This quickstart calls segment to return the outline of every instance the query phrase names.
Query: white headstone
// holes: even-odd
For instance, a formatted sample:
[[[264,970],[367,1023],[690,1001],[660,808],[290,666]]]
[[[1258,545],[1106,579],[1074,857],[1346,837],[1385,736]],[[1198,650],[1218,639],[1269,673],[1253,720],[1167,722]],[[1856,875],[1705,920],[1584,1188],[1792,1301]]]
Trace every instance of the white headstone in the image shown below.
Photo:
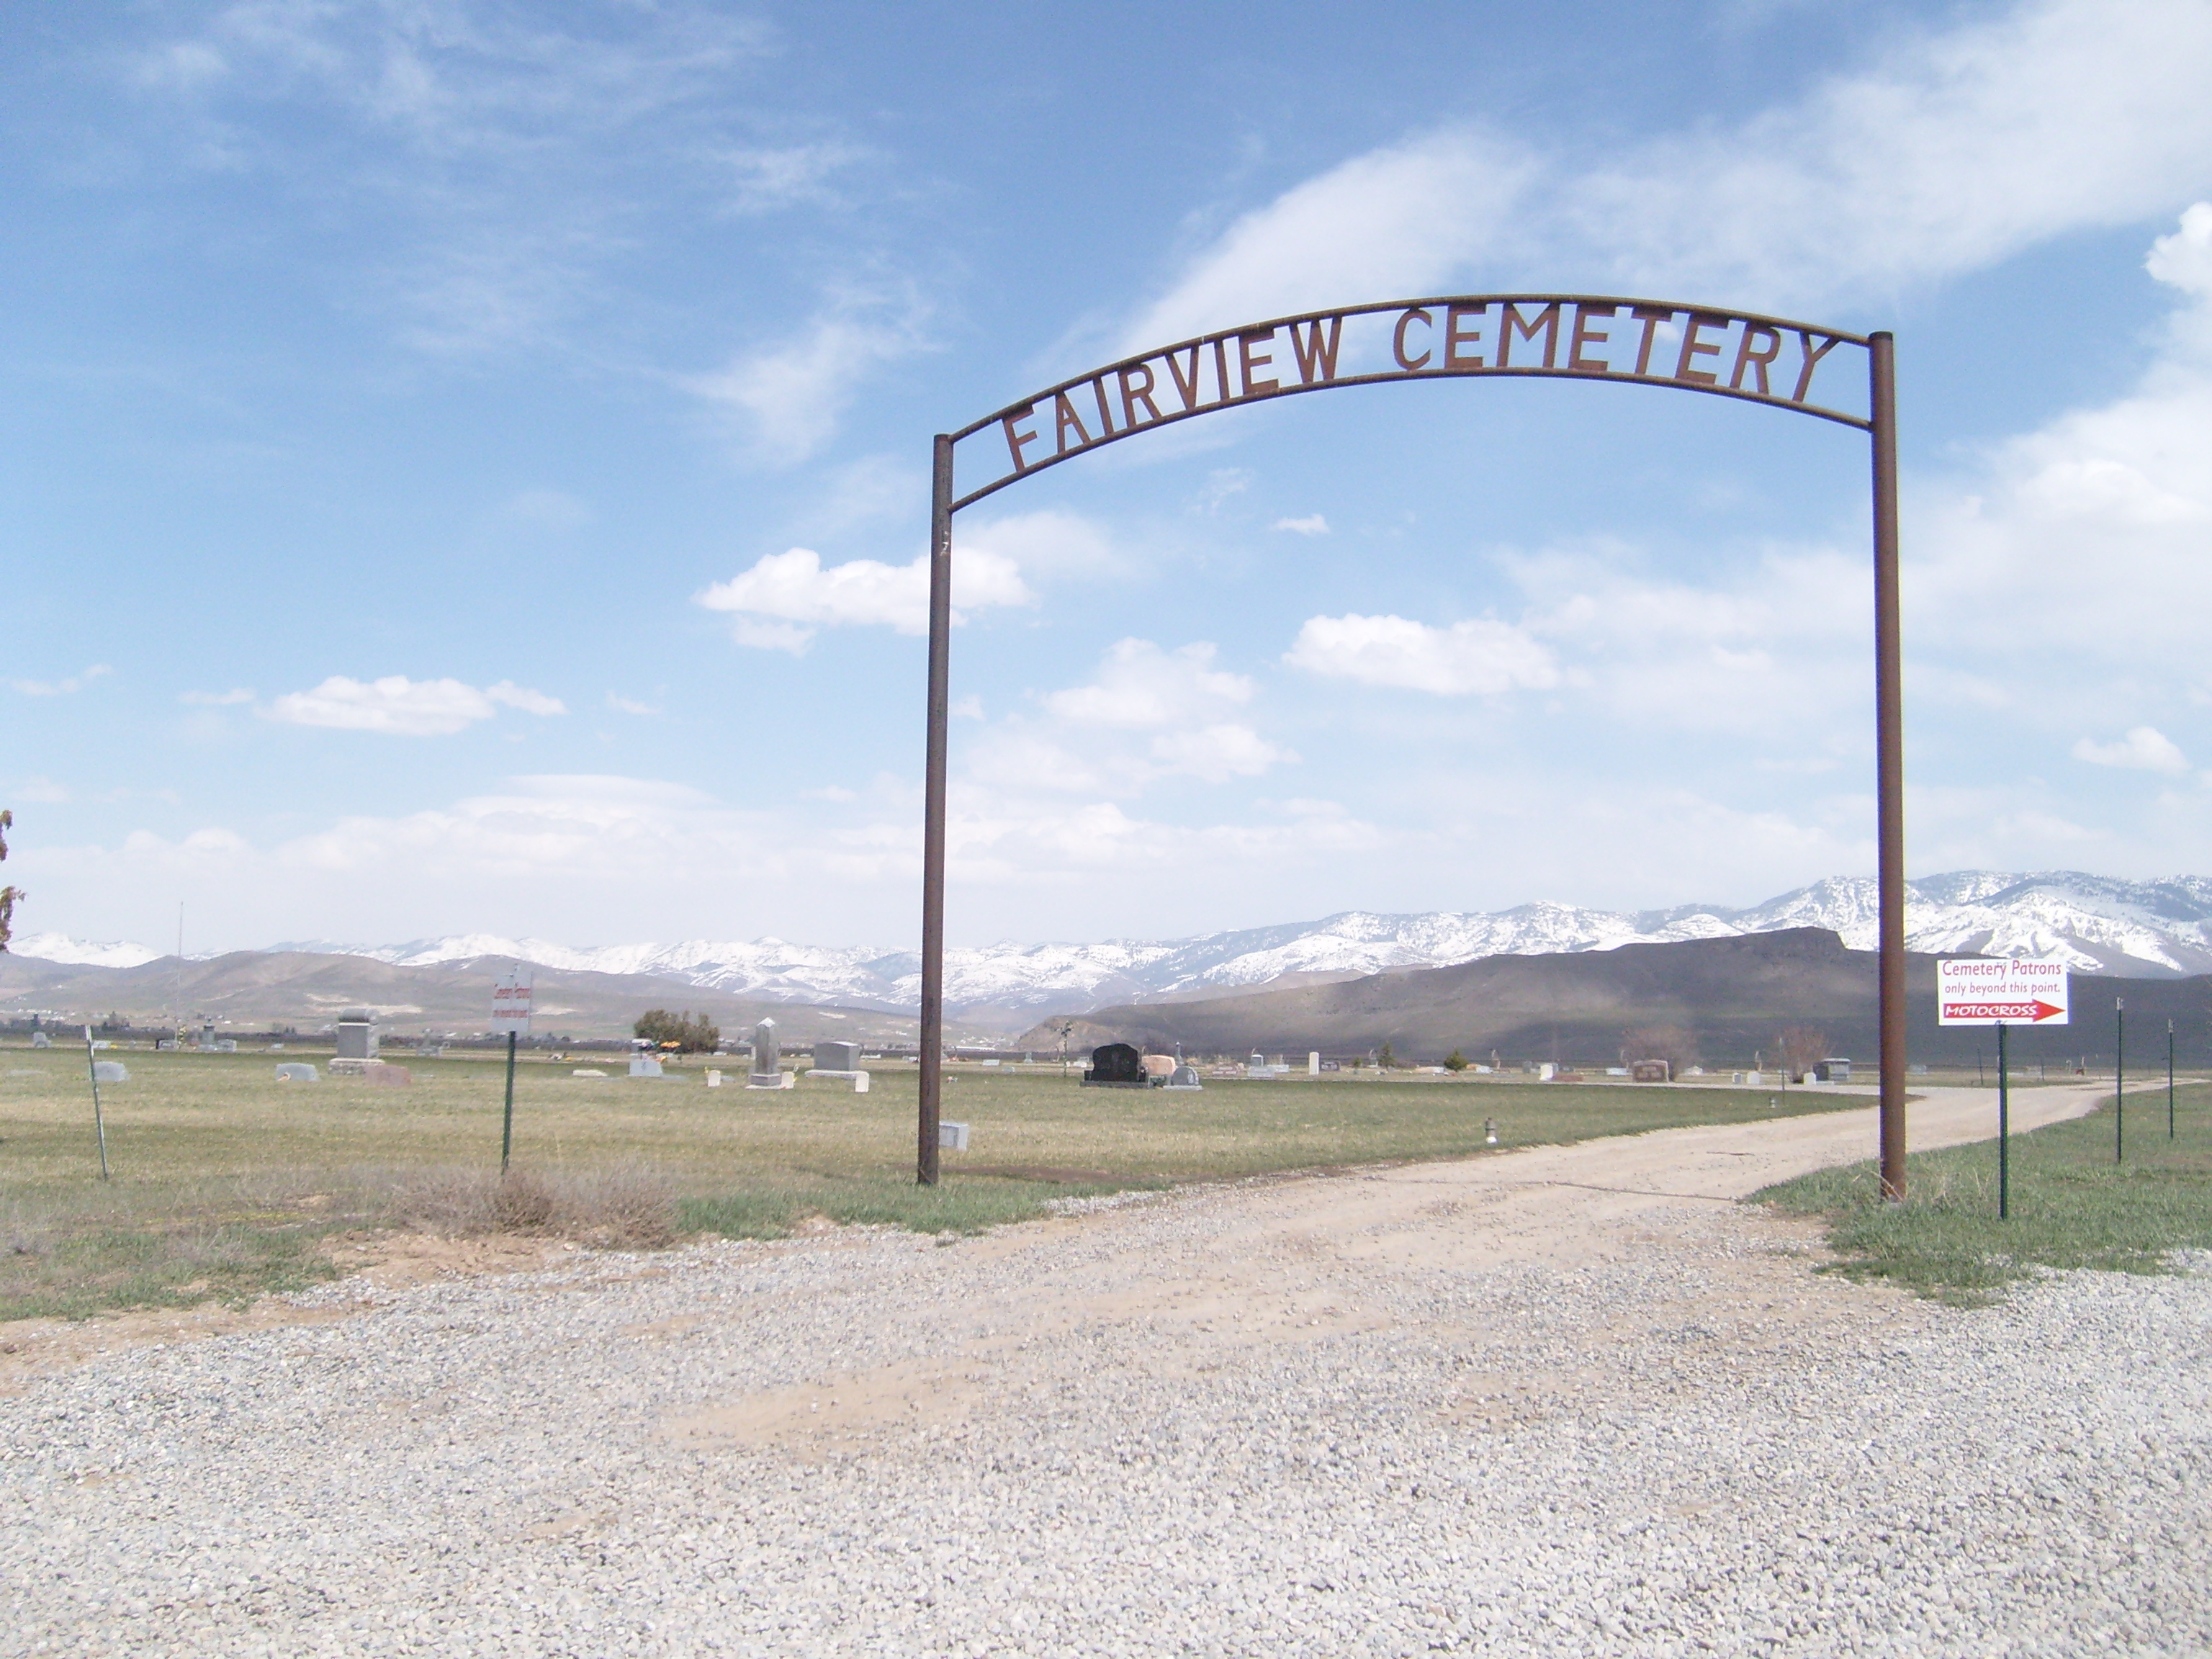
[[[313,1065],[300,1062],[287,1062],[277,1065],[275,1068],[276,1080],[286,1082],[297,1081],[313,1082],[319,1080]]]
[[[95,1061],[92,1067],[94,1081],[102,1083],[118,1083],[129,1080],[129,1073],[125,1064],[118,1061]]]

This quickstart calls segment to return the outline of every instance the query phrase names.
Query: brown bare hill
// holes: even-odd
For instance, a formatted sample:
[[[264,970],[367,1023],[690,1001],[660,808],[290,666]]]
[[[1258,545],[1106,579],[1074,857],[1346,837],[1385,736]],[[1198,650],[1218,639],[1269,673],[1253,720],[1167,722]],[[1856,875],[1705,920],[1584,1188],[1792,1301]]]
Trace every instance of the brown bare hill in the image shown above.
[[[1804,928],[1705,940],[1631,945],[1600,951],[1493,957],[1443,968],[1396,969],[1344,981],[1178,1003],[1121,1006],[1080,1017],[1074,1042],[1125,1041],[1162,1052],[1179,1042],[1188,1054],[1365,1054],[1388,1042],[1400,1060],[1435,1064],[1456,1048],[1471,1059],[1553,1060],[1592,1066],[1619,1063],[1625,1033],[1635,1027],[1680,1024],[1692,1033],[1709,1065],[1747,1066],[1761,1050],[1771,1062],[1784,1027],[1814,1026],[1826,1033],[1830,1051],[1871,1064],[1876,1052],[1876,955],[1847,949],[1832,930]],[[2073,1027],[2014,1031],[2013,1049],[2023,1064],[2084,1054],[2109,1060],[2113,1048],[2112,999],[2127,999],[2130,1062],[2163,1061],[2166,1018],[2175,1018],[2184,1059],[2200,1065],[2212,1059],[2212,978],[2141,981],[2075,975]],[[1914,1060],[1972,1063],[1978,1049],[1994,1054],[1994,1033],[1936,1025],[1934,956],[1914,954],[1908,959],[1908,1045]],[[1050,1020],[1017,1040],[1017,1045],[1045,1048],[1059,1042]]]

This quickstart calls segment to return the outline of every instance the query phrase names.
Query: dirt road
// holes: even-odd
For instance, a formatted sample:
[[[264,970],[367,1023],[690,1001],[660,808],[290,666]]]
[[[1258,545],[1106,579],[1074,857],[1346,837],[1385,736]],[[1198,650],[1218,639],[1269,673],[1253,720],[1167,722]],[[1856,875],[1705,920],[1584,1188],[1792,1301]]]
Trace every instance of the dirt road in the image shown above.
[[[1186,1190],[944,1244],[875,1230],[611,1260],[410,1287],[335,1286],[305,1322],[98,1357],[0,1404],[0,1652],[1156,1654],[2194,1653],[2212,1646],[2212,1516],[2196,1496],[2212,1473],[2212,1276],[2060,1275],[1997,1308],[1961,1312],[1813,1273],[1813,1231],[1733,1201],[1771,1181],[1872,1152],[1870,1109],[1333,1176]],[[1913,1109],[1917,1146],[1988,1134],[1990,1096],[1936,1091]],[[2015,1097],[2021,1127],[2088,1109],[2100,1090],[2042,1088]]]

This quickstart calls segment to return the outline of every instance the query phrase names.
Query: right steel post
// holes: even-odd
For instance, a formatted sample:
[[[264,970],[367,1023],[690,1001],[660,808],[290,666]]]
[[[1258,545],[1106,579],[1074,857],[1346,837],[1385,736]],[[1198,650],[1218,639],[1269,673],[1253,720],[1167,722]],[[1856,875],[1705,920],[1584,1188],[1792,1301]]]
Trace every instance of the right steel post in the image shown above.
[[[1893,336],[1882,331],[1869,337],[1869,359],[1875,610],[1879,931],[1880,1169],[1882,1193],[1891,1201],[1903,1200],[1906,1188],[1906,1029],[1905,815]]]

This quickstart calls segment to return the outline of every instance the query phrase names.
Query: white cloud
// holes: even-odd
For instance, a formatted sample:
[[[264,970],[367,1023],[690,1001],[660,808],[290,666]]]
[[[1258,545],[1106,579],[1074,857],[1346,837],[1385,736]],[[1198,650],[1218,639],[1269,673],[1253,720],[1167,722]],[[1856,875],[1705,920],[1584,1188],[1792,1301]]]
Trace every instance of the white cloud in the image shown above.
[[[113,671],[110,665],[94,664],[76,675],[62,680],[52,682],[17,678],[9,681],[12,688],[23,695],[43,697],[75,694],[99,678],[111,674]]]
[[[1219,708],[1241,706],[1251,701],[1254,689],[1249,678],[1215,668],[1216,646],[1198,641],[1166,653],[1151,641],[1128,637],[1110,647],[1096,679],[1091,684],[1050,693],[1043,702],[1054,715],[1079,725],[1129,728],[1152,728],[1177,724]]]
[[[451,678],[416,681],[392,675],[368,682],[333,675],[313,690],[279,696],[263,711],[266,717],[283,723],[406,736],[447,735],[493,716],[501,703],[542,716],[566,712],[559,700],[505,681],[482,690]]]
[[[1308,516],[1294,518],[1285,517],[1273,521],[1273,529],[1310,537],[1328,534],[1330,527],[1325,516],[1317,513]]]
[[[2199,297],[2212,296],[2212,204],[2198,202],[2181,214],[2177,231],[2157,240],[2145,260],[2145,269],[2154,277]]]
[[[720,372],[686,378],[680,384],[732,415],[753,452],[772,465],[793,465],[813,455],[831,439],[861,380],[881,365],[926,349],[920,303],[909,299],[902,307],[861,301],[843,302],[818,316],[795,338],[739,357]]]
[[[732,182],[727,210],[738,213],[765,212],[805,204],[827,204],[836,200],[829,181],[837,173],[872,157],[872,151],[836,140],[816,143],[769,148],[741,148],[721,152],[715,159],[727,169]]]
[[[2120,741],[2100,744],[2085,737],[2075,743],[2071,751],[2075,758],[2094,764],[2178,775],[2190,770],[2190,764],[2178,745],[2153,726],[2141,726],[2130,729]]]
[[[234,689],[228,691],[219,693],[190,690],[179,694],[179,701],[189,705],[210,707],[227,707],[252,703],[256,694],[249,689]]]
[[[2154,359],[2131,392],[2101,405],[2073,410],[1988,451],[1950,477],[1920,482],[1907,497],[1905,605],[1915,632],[1933,629],[1954,653],[2011,657],[2029,647],[2087,670],[2063,712],[2082,725],[2117,725],[2142,703],[2111,670],[2123,664],[2128,677],[2192,663],[2201,643],[2199,619],[2212,605],[2212,573],[2203,552],[2212,526],[2212,207],[2199,203],[2183,215],[2179,230],[2160,240],[2146,263],[2150,274],[2186,296],[2169,323]],[[2068,572],[2063,603],[2054,603],[2051,580]]]
[[[1122,563],[1104,529],[1093,521],[1061,509],[1048,508],[975,523],[957,520],[954,533],[956,578],[964,560],[978,553],[1005,560],[1027,572],[1043,576],[1095,575],[1119,569]]]
[[[1138,795],[1166,778],[1193,777],[1213,783],[1256,775],[1299,758],[1294,751],[1265,738],[1240,714],[1255,695],[1251,679],[1216,666],[1217,647],[1201,641],[1169,651],[1149,641],[1128,638],[1110,646],[1090,683],[1048,693],[1041,699],[1042,716],[1016,715],[991,728],[968,752],[965,777],[972,783],[988,786],[1012,810],[1044,794]],[[1056,803],[1046,807],[1018,807],[1058,816],[1067,809]]]
[[[817,626],[888,626],[904,635],[924,635],[927,630],[929,570],[927,555],[902,567],[866,559],[826,567],[814,550],[797,547],[781,554],[764,556],[747,570],[698,594],[696,602],[708,609],[733,613],[732,635],[740,644],[798,653],[806,647]],[[1013,561],[987,550],[972,549],[954,557],[955,621],[964,621],[964,609],[1031,605],[1036,601]]]
[[[1236,722],[1216,722],[1194,730],[1164,733],[1152,738],[1148,749],[1164,774],[1195,776],[1206,781],[1221,782],[1232,776],[1258,776],[1277,764],[1298,759],[1296,752],[1267,741],[1250,726]]]
[[[1498,694],[1518,688],[1541,689],[1559,684],[1561,677],[1550,650],[1518,627],[1492,620],[1471,618],[1443,629],[1394,615],[1316,617],[1305,622],[1284,661],[1313,673],[1373,685],[1422,690],[1440,695]]]
[[[1512,142],[1472,131],[1451,131],[1370,152],[1289,190],[1268,206],[1243,216],[1125,332],[1127,349],[1144,349],[1218,327],[1328,304],[1384,298],[1429,289],[1496,245],[1496,236],[1540,170],[1535,160]]]
[[[532,690],[519,687],[511,681],[502,681],[487,688],[484,694],[491,702],[543,717],[562,714],[567,712],[564,705],[560,700]]]
[[[1470,127],[1424,135],[1352,158],[1241,217],[1127,329],[1123,343],[1131,350],[1270,315],[1431,291],[1493,272],[1546,269],[1592,285],[1690,287],[1753,305],[1781,308],[1875,294],[1987,265],[2053,235],[2176,210],[2212,183],[2212,11],[2195,0],[2031,0],[2004,13],[1905,39],[1870,67],[1830,77],[1795,102],[1742,123],[1620,148],[1606,163],[1581,168],[1493,132]]]
[[[606,705],[616,711],[640,716],[653,715],[661,713],[660,709],[641,702],[621,696],[610,690],[606,695]]]

